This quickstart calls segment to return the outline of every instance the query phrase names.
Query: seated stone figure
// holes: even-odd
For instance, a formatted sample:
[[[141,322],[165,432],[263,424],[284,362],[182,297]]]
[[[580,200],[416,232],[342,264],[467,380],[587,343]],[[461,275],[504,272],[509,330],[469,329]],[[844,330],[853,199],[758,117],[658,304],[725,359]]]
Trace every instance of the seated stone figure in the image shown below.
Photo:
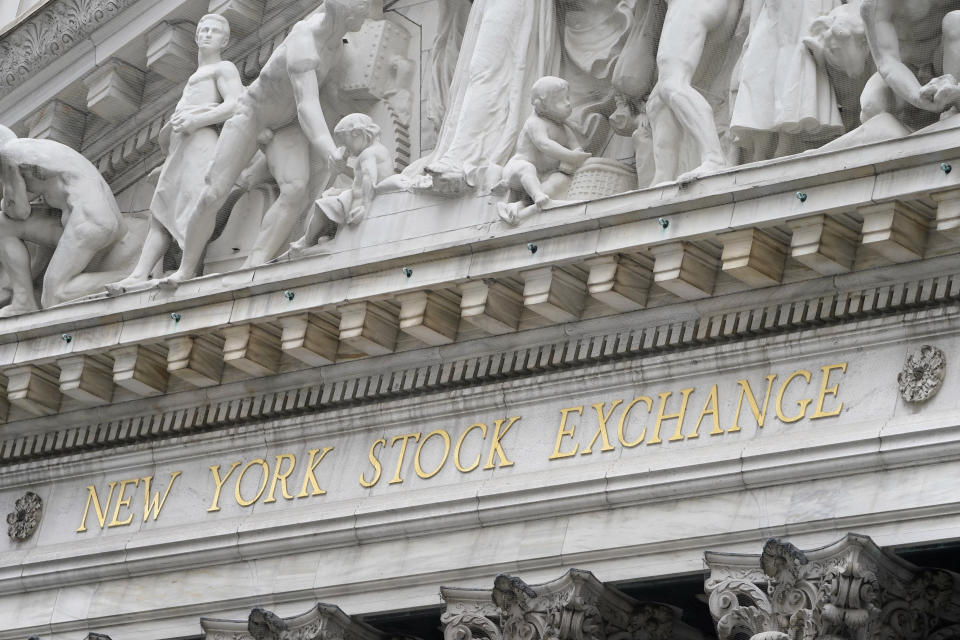
[[[534,83],[530,94],[535,113],[529,116],[521,131],[515,154],[506,164],[500,189],[524,192],[534,203],[524,207],[522,202],[498,203],[499,217],[508,224],[515,225],[531,215],[548,207],[562,204],[554,199],[565,193],[570,185],[572,173],[592,155],[580,148],[575,134],[568,123],[572,110],[567,82],[561,78],[546,76]]]
[[[57,141],[17,137],[9,128],[0,125],[0,179],[4,198],[0,202],[0,258],[12,291],[11,302],[0,310],[0,316],[11,316],[49,307],[96,292],[107,283],[123,275],[125,271],[89,271],[96,262],[100,268],[123,261],[117,255],[123,253],[134,254],[121,213],[111,190],[95,167],[77,151]],[[40,304],[35,299],[30,255],[25,241],[54,249],[44,275]],[[33,206],[41,197],[46,206],[60,210],[60,216],[50,215],[47,209]]]
[[[321,233],[330,227],[327,221],[341,225],[355,225],[365,218],[377,192],[402,188],[393,169],[393,160],[388,150],[380,141],[381,128],[368,115],[356,113],[346,116],[336,125],[333,136],[336,142],[341,145],[335,158],[342,173],[354,175],[351,187],[344,189],[329,189],[316,203],[308,218],[304,235],[290,246],[291,256],[297,256],[310,246],[316,244]],[[332,236],[325,236],[320,242],[332,240]]]

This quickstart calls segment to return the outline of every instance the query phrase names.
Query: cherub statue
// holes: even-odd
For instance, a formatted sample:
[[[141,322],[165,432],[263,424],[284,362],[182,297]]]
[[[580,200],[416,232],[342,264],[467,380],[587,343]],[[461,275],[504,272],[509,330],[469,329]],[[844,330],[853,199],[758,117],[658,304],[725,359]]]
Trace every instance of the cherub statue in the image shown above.
[[[401,177],[395,174],[390,152],[380,141],[381,128],[367,114],[353,113],[341,119],[334,129],[334,139],[340,145],[334,158],[343,174],[354,176],[352,185],[344,189],[328,189],[318,201],[308,217],[303,237],[290,244],[290,254],[295,257],[311,246],[318,243],[318,236],[329,227],[328,221],[341,225],[355,225],[365,218],[376,194],[403,189]],[[325,236],[319,242],[331,241],[333,236]]]
[[[572,173],[592,156],[580,147],[575,133],[568,122],[572,112],[568,83],[564,79],[546,75],[535,82],[531,91],[531,101],[535,111],[527,119],[521,131],[514,156],[507,162],[499,188],[525,192],[534,203],[525,207],[522,202],[498,203],[498,215],[507,224],[516,225],[529,216],[551,206],[559,206],[563,202],[555,199],[569,189]]]
[[[172,237],[183,249],[190,222],[184,216],[205,186],[205,169],[217,144],[218,134],[214,126],[226,121],[235,111],[237,100],[243,89],[238,70],[232,62],[222,60],[221,53],[230,40],[230,23],[220,14],[206,14],[197,24],[198,68],[189,78],[171,119],[161,132],[160,138],[166,154],[150,209],[150,226],[138,264],[130,275],[120,281],[106,286],[108,293],[117,294],[131,287],[148,283],[151,271],[166,251]]]

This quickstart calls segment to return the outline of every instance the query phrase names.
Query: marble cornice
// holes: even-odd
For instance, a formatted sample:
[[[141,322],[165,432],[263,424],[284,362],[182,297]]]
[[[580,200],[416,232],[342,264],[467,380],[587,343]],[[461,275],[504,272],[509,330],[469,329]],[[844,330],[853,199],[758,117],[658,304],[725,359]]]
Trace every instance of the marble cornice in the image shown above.
[[[607,316],[608,334],[590,339],[592,347],[566,346],[535,357],[576,367],[598,354],[634,357],[671,349],[851,320],[869,315],[947,304],[958,297],[957,243],[950,216],[960,200],[959,172],[942,172],[940,162],[960,162],[960,151],[949,131],[836,153],[804,156],[727,171],[683,188],[674,185],[563,207],[528,227],[510,230],[492,222],[287,262],[189,281],[174,292],[154,290],[80,302],[0,321],[0,368],[10,381],[7,395],[36,383],[53,394],[41,410],[54,416],[34,420],[12,414],[4,432],[27,438],[3,444],[2,459],[16,460],[159,436],[170,427],[207,428],[235,420],[263,419],[284,411],[304,411],[468,383],[531,371],[518,360],[516,345],[530,349],[531,329],[550,325],[567,332],[572,323]],[[89,373],[108,386],[112,363],[115,383],[122,386],[117,349],[125,349],[128,366],[136,362],[129,350],[148,349],[151,359],[200,348],[211,367],[223,369],[225,361],[259,382],[283,379],[276,359],[292,357],[316,378],[341,380],[339,370],[382,371],[377,359],[423,349],[424,342],[446,346],[433,374],[397,371],[373,379],[365,372],[353,383],[365,391],[337,390],[336,384],[300,392],[291,387],[240,401],[212,392],[231,379],[205,379],[199,402],[169,391],[162,399],[173,412],[138,419],[138,400],[102,401],[87,410],[66,404],[58,415],[57,375],[64,393]],[[853,269],[844,275],[820,274],[796,263],[786,278],[782,266],[791,231],[808,220],[837,222]],[[354,362],[305,350],[291,337],[307,328],[354,348]],[[479,304],[499,319],[514,314],[512,336],[486,324],[472,327],[467,305]],[[694,276],[659,265],[680,253],[701,261]],[[483,198],[458,203],[486,221],[493,206]],[[508,302],[472,298],[471,288],[497,287]],[[886,257],[876,246],[904,250],[916,248],[923,258]],[[910,235],[881,228],[900,215],[913,225]],[[635,333],[621,340],[616,328],[630,309]],[[485,344],[512,345],[484,351],[499,354],[500,361],[471,355]],[[737,237],[732,249],[749,249],[735,260],[726,258],[730,235]],[[781,248],[771,261],[767,244],[743,242],[760,237]],[[718,281],[715,291],[693,291],[699,280]],[[610,293],[625,281],[633,289],[611,301]],[[442,325],[426,324],[424,313],[438,313]],[[880,220],[879,231],[865,229],[869,215]],[[75,416],[72,429],[60,428],[66,415]],[[650,290],[649,301],[636,298],[643,286]],[[93,427],[108,415],[109,428]],[[809,195],[804,202],[795,195],[800,188]],[[433,206],[443,216],[447,201]]]
[[[706,353],[729,359],[734,353],[743,364],[764,362],[780,353],[809,356],[830,354],[839,340],[860,345],[917,339],[949,330],[960,313],[960,257],[950,256],[915,265],[879,269],[867,279],[858,274],[833,279],[785,285],[775,292],[740,293],[662,308],[599,318],[501,336],[338,363],[319,369],[305,369],[250,381],[238,381],[217,386],[9,422],[0,441],[0,463],[12,483],[21,464],[47,459],[54,463],[66,456],[174,438],[260,424],[358,407],[380,421],[394,411],[404,416],[406,402],[414,402],[424,417],[443,410],[449,393],[459,390],[464,407],[469,407],[471,394],[483,396],[486,386],[511,379],[535,381],[526,396],[547,398],[588,371],[597,384],[603,383],[596,367],[628,368],[641,360],[647,375],[654,375],[660,361],[670,373],[701,371]],[[697,349],[703,357],[678,360],[670,354]]]

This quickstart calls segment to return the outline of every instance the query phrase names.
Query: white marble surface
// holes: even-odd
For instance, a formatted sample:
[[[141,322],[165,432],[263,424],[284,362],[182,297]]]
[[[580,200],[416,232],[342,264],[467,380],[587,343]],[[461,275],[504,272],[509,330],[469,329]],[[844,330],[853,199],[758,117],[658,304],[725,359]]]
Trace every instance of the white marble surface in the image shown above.
[[[463,584],[505,570],[547,575],[565,566],[588,567],[605,580],[658,576],[697,569],[704,548],[736,550],[775,533],[812,546],[851,529],[900,544],[950,537],[951,522],[960,518],[945,476],[958,472],[956,420],[960,398],[942,391],[920,409],[903,404],[894,381],[907,353],[928,342],[955,354],[960,341],[949,315],[936,319],[907,316],[861,326],[839,327],[549,375],[431,397],[337,411],[337,419],[299,419],[239,427],[151,447],[140,445],[104,456],[80,455],[68,464],[39,462],[8,470],[0,501],[7,504],[29,487],[45,498],[48,518],[31,541],[18,546],[2,541],[1,606],[11,622],[4,638],[46,626],[54,637],[69,635],[75,618],[99,623],[117,633],[156,617],[189,635],[199,613],[223,617],[267,594],[301,612],[311,598],[334,597],[350,614],[430,604],[439,583]],[[550,461],[562,408],[601,401],[693,387],[685,432],[689,432],[712,382],[719,384],[721,416],[733,411],[735,380],[748,377],[757,387],[767,373],[788,373],[848,361],[847,374],[831,378],[845,407],[841,417],[783,425],[772,412],[761,431],[744,415],[741,433],[710,437],[708,417],[698,439],[668,443],[674,424],[664,424],[660,444]],[[448,466],[428,481],[415,477],[408,454],[401,485],[387,485],[395,466],[385,462],[382,480],[371,490],[357,484],[370,443],[379,438],[445,426],[452,434],[478,420],[523,415],[503,442],[513,466],[462,474]],[[335,445],[316,473],[327,496],[238,507],[231,482],[225,484],[219,513],[207,513],[213,486],[207,466],[291,452],[301,465],[307,449]],[[153,474],[159,479],[182,469],[159,521],[76,534],[88,484]],[[593,436],[596,423],[571,413],[576,422],[583,443]],[[802,381],[785,396],[785,406],[806,386]],[[299,473],[293,474],[290,492],[300,491]],[[36,605],[34,590],[48,595]]]

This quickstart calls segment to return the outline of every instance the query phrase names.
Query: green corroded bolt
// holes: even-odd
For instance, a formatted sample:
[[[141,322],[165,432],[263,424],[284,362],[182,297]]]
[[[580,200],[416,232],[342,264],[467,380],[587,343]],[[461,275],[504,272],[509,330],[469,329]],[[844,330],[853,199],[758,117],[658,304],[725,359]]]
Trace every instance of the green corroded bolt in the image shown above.
[[[657,221],[659,225],[660,225],[662,229],[666,229],[670,226],[670,221],[666,219],[661,217]]]
[[[950,174],[952,170],[952,166],[949,163],[943,162],[940,165],[941,170],[946,174]]]
[[[174,322],[178,322],[181,320],[181,316],[182,315],[177,312],[172,312],[170,315]]]
[[[283,292],[284,296],[286,297],[288,301],[293,301],[295,297],[295,292],[294,292],[290,290],[287,290]]]
[[[806,202],[806,201],[808,197],[806,193],[802,192],[797,192],[796,195],[797,199],[802,203]]]
[[[65,333],[61,335],[61,338],[64,342],[69,344],[72,340],[72,335],[70,334]]]
[[[413,273],[412,269],[408,267],[404,267],[402,270],[403,274],[408,278],[412,277]]]
[[[527,243],[527,247],[531,254],[536,254],[538,250],[538,246],[536,244],[532,243]]]

